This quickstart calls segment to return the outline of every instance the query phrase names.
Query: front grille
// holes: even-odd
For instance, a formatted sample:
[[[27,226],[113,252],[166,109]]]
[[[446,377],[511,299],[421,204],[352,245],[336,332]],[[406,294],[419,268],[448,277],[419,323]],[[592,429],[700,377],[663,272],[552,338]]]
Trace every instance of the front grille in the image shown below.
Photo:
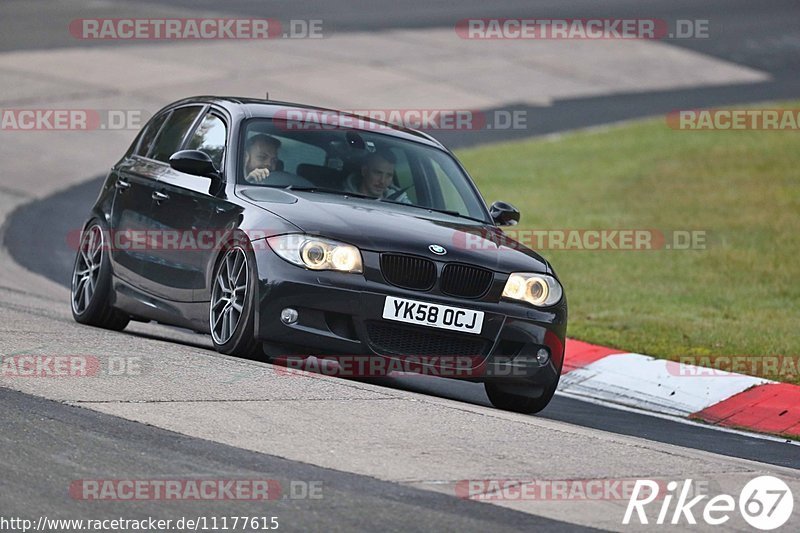
[[[491,271],[467,265],[459,264],[449,264],[444,269],[442,276],[440,288],[443,293],[453,296],[468,298],[478,298],[484,295],[490,288],[493,278],[493,274]]]
[[[366,326],[370,344],[378,353],[386,355],[443,356],[480,356],[485,355],[489,347],[488,341],[479,337],[467,336],[463,334],[443,334],[428,328],[398,325],[383,322],[367,321]]]
[[[412,256],[396,254],[383,254],[381,257],[381,270],[384,277],[388,282],[399,287],[415,290],[428,290],[432,288],[436,280],[436,268],[434,263],[428,259]]]

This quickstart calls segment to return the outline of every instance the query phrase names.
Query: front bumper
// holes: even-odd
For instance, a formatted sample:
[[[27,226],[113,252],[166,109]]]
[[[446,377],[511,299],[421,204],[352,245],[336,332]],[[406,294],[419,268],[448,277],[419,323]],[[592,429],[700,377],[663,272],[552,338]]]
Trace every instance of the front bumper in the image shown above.
[[[347,357],[350,364],[359,359],[379,357],[397,364],[381,367],[397,369],[405,368],[433,375],[479,381],[519,382],[544,388],[557,382],[563,362],[567,315],[566,300],[547,310],[539,310],[522,303],[500,301],[496,287],[480,299],[462,299],[436,293],[403,289],[387,284],[380,273],[379,253],[362,251],[364,274],[307,270],[284,261],[266,247],[255,252],[258,271],[256,323],[256,338],[272,345],[278,345],[290,352],[318,356]],[[457,333],[430,327],[413,325],[382,319],[385,297],[389,296],[484,311],[484,322],[481,334]],[[284,308],[296,309],[299,317],[296,323],[286,324],[280,318]],[[543,366],[533,357],[542,347],[550,351],[550,360]],[[495,284],[501,292],[507,275],[497,274]]]

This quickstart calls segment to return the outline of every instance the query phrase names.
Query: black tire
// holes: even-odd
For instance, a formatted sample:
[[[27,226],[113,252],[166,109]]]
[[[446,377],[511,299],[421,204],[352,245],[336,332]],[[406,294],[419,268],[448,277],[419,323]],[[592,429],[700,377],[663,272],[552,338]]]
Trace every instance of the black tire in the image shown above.
[[[129,317],[111,306],[112,287],[112,272],[107,244],[104,240],[108,234],[97,219],[91,219],[82,235],[73,269],[70,298],[73,318],[80,323],[117,331],[123,330],[129,324]],[[96,245],[98,237],[100,241],[99,247]],[[92,274],[96,271],[96,277]]]
[[[255,258],[249,250],[249,246],[240,242],[231,242],[224,248],[217,259],[212,280],[211,300],[209,304],[209,324],[214,348],[220,353],[253,359],[263,359],[264,355],[262,351],[261,343],[255,339],[255,298],[257,279],[257,272],[255,264]],[[228,278],[230,273],[224,270],[230,267],[229,254],[234,254],[245,259],[245,265],[246,281],[244,285],[247,288],[243,298],[242,307],[232,332],[228,328],[225,332],[220,330],[221,325],[216,319],[221,317],[215,315],[215,308],[219,312],[214,299],[219,296],[221,291],[217,281],[221,274]]]
[[[533,414],[542,411],[551,401],[556,391],[558,383],[558,378],[555,383],[545,389],[541,396],[537,398],[532,398],[507,392],[503,389],[502,385],[494,382],[488,382],[484,383],[485,390],[488,397],[493,406],[499,409],[526,414]]]

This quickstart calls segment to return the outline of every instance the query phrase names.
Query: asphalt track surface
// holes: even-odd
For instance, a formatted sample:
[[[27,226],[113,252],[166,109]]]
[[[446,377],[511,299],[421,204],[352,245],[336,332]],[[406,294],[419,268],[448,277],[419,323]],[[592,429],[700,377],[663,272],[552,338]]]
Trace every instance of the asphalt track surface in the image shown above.
[[[532,527],[542,531],[564,531],[566,524],[510,510],[359,476],[221,445],[91,411],[0,388],[0,403],[3,407],[3,430],[0,434],[0,445],[4,451],[0,459],[4,474],[0,480],[4,516],[36,517],[42,514],[42,501],[48,501],[47,510],[51,517],[82,516],[98,519],[124,517],[134,519],[153,517],[176,520],[182,517],[276,516],[286,529],[296,531],[326,530],[413,531],[451,530],[466,531],[516,531]],[[139,479],[157,477],[169,479],[188,479],[201,472],[223,479],[266,479],[279,481],[282,491],[269,501],[227,501],[194,503],[161,501],[106,502],[76,501],[63,489],[77,479],[104,479],[106,466],[113,464],[118,478]],[[314,486],[323,490],[324,499],[293,499],[290,488],[292,480],[313,480]],[[26,435],[28,443],[37,444],[20,449],[18,435]],[[591,529],[569,525],[579,531]],[[295,498],[303,493],[294,489]]]
[[[74,513],[76,504],[64,494],[64,480],[90,476],[99,465],[114,465],[119,477],[191,475],[196,472],[269,477],[279,479],[318,479],[326,482],[325,502],[274,502],[275,513],[286,517],[293,528],[424,530],[460,528],[464,530],[573,529],[577,526],[379,481],[184,436],[102,414],[0,389],[0,403],[4,409],[0,442],[5,450],[20,450],[0,460],[7,474],[0,478],[4,514],[38,516],[44,500],[54,512]],[[446,27],[465,17],[591,17],[595,16],[709,19],[713,28],[724,29],[714,39],[677,41],[673,44],[769,72],[773,79],[763,83],[557,101],[552,106],[541,108],[524,107],[532,118],[529,130],[436,135],[451,147],[555,132],[663,113],[676,109],[799,97],[800,89],[800,38],[797,33],[798,8],[795,2],[609,2],[542,3],[469,1],[460,3],[455,17],[450,2],[305,2],[244,2],[236,0],[224,3],[224,14],[288,18],[322,18],[333,32],[393,28]],[[540,416],[590,428],[799,469],[800,455],[794,445],[680,423],[558,397]],[[99,178],[20,208],[4,225],[4,243],[18,263],[59,283],[66,285],[73,257],[65,236],[45,229],[78,227],[99,189]],[[42,17],[40,1],[9,2],[4,5],[0,50],[38,49],[85,45],[47,27],[49,23],[63,27],[59,16]],[[55,10],[64,17],[152,14],[155,8],[165,15],[194,16],[203,9],[219,13],[219,2],[171,0],[139,4],[135,2],[61,2]],[[444,380],[385,380],[382,385],[482,405],[489,405],[480,385]],[[255,511],[243,502],[215,506],[206,502],[197,514],[216,515]],[[160,518],[188,513],[186,504],[172,508],[159,501],[157,511]],[[155,510],[142,502],[133,514],[154,514]],[[102,513],[119,514],[114,505],[105,505]],[[123,507],[127,517],[134,511],[129,504]],[[99,515],[96,506],[90,509],[92,517]],[[42,249],[52,251],[47,255],[35,253]],[[21,447],[21,438],[33,446]]]

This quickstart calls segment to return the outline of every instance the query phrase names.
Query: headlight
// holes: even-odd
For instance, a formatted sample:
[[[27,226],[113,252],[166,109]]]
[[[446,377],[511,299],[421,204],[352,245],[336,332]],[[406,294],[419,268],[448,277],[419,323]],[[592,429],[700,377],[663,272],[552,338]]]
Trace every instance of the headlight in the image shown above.
[[[315,270],[332,270],[346,272],[359,273],[363,272],[361,255],[359,249],[351,245],[330,240],[301,234],[290,234],[272,237],[267,239],[272,250],[282,258],[296,265]]]
[[[508,299],[521,300],[537,307],[548,307],[557,303],[561,300],[563,292],[561,285],[554,277],[547,275],[531,273],[512,273],[506,283],[503,293],[503,297]]]

